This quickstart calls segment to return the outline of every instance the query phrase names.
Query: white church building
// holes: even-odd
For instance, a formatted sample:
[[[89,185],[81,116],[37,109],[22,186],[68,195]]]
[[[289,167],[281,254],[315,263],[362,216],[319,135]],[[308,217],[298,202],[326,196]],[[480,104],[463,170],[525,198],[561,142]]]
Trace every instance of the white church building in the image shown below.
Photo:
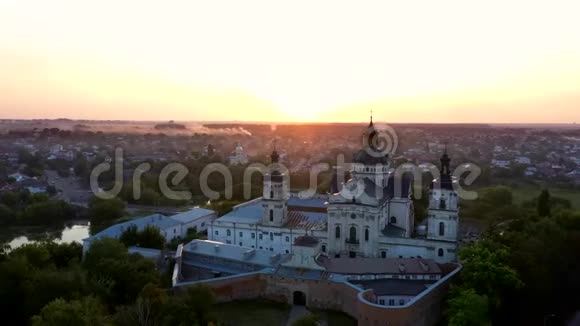
[[[440,263],[457,261],[456,253],[458,232],[458,196],[454,190],[450,167],[450,160],[446,152],[442,155],[440,179],[433,179],[428,215],[421,224],[415,226],[415,220],[411,189],[412,179],[406,176],[396,176],[390,165],[391,160],[388,154],[377,155],[380,151],[373,147],[373,140],[379,134],[371,121],[363,136],[363,148],[355,154],[351,170],[351,179],[344,183],[340,191],[330,194],[319,194],[309,198],[301,198],[296,194],[290,194],[288,182],[289,177],[278,168],[279,156],[275,149],[271,155],[272,169],[264,177],[263,196],[237,206],[229,213],[213,221],[208,230],[208,236],[210,240],[283,254],[293,253],[295,239],[306,234],[316,237],[321,242],[321,249],[328,257],[428,258]]]
[[[228,159],[230,165],[243,165],[248,163],[248,157],[244,150],[242,146],[238,143],[235,148],[232,152]]]

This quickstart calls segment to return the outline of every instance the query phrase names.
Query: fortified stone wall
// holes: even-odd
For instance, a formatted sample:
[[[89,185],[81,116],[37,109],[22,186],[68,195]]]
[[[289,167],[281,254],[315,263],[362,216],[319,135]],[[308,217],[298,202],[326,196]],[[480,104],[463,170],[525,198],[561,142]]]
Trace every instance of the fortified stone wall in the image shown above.
[[[218,302],[224,302],[236,300],[265,299],[293,304],[296,295],[304,298],[308,307],[337,310],[343,311],[358,320],[358,324],[362,326],[401,326],[414,325],[423,326],[435,325],[441,318],[442,305],[443,299],[449,288],[449,283],[459,270],[456,264],[456,269],[451,273],[436,283],[434,288],[416,298],[404,306],[390,307],[372,303],[375,296],[372,290],[363,291],[349,284],[327,280],[300,279],[269,274],[255,273],[214,279],[201,282],[178,284],[176,290],[182,289],[189,285],[198,284],[203,284],[212,288]]]

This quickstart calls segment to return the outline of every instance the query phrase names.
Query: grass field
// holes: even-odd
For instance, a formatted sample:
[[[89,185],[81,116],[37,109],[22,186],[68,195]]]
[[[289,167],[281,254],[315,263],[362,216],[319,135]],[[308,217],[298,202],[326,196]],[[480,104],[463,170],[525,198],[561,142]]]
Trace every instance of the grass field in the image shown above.
[[[540,185],[509,185],[512,190],[514,198],[514,203],[519,205],[524,202],[538,197],[543,189],[548,189],[551,195],[551,196],[558,197],[566,199],[570,201],[574,209],[580,209],[580,190],[559,188],[552,187],[548,184]]]
[[[356,326],[357,322],[355,319],[344,313],[339,311],[325,310],[321,310],[311,309],[313,313],[317,314],[321,320],[326,322],[327,325],[332,326]]]
[[[285,304],[259,300],[249,300],[247,301],[235,301],[216,305],[214,312],[220,322],[227,326],[243,326],[266,325],[278,326],[279,325],[285,325],[288,316],[289,306]]]
[[[218,304],[214,307],[214,312],[220,322],[227,326],[271,326],[286,325],[291,306],[285,304],[262,300],[248,300],[246,301],[235,301],[226,303]],[[357,321],[344,313],[337,311],[308,309],[313,313],[319,316],[321,321],[330,326],[357,326]]]

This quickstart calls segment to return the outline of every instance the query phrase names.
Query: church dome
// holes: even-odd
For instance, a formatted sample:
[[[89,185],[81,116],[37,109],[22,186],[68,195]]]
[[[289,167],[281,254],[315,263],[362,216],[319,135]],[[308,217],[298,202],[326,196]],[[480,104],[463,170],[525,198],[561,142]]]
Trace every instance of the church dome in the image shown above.
[[[388,156],[387,154],[378,155],[379,153],[373,151],[372,147],[360,150],[355,154],[353,159],[354,163],[357,163],[367,165],[385,164],[385,165],[389,163]],[[371,151],[374,153],[377,153],[377,155],[372,155],[368,152]]]
[[[362,142],[363,148],[356,153],[353,158],[354,163],[357,163],[366,165],[389,164],[389,155],[385,152],[383,147],[388,145],[385,140],[381,137],[380,133],[375,127],[372,120],[372,115],[368,126],[364,132],[363,131]]]

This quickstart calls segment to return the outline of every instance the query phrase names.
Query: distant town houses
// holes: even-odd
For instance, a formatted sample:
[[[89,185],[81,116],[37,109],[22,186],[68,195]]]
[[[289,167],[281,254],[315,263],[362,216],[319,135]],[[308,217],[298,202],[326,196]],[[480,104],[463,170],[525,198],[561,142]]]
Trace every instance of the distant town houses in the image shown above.
[[[32,178],[19,172],[18,172],[8,175],[8,179],[9,178],[13,179],[16,183],[19,183],[30,179]]]
[[[211,134],[219,128],[207,127],[207,132],[185,136],[168,136],[152,126],[156,133],[90,132],[90,123],[82,122],[86,127],[79,129],[71,125],[73,132],[42,126],[27,130],[14,124],[9,125],[16,130],[0,136],[0,162],[7,168],[8,174],[26,172],[26,166],[19,160],[19,152],[24,151],[56,165],[65,161],[73,164],[78,160],[84,160],[91,163],[110,162],[116,148],[123,148],[125,161],[129,164],[146,161],[161,162],[183,162],[189,160],[198,160],[236,165],[246,164],[253,161],[267,163],[267,157],[275,139],[283,150],[279,152],[281,162],[294,172],[307,173],[311,167],[321,162],[334,161],[338,153],[345,154],[346,163],[352,160],[351,153],[356,150],[361,126],[322,126],[303,128],[293,126],[286,129],[266,126],[241,127],[251,131],[240,134],[228,134],[236,128],[224,127],[220,133]],[[483,168],[489,168],[503,173],[518,172],[513,174],[535,180],[569,180],[573,182],[580,182],[575,172],[580,166],[580,138],[567,136],[559,132],[545,132],[539,129],[521,129],[492,126],[469,127],[453,126],[425,126],[395,126],[400,143],[394,156],[397,162],[428,163],[437,163],[439,153],[450,143],[449,152],[463,162],[474,163]]]
[[[524,175],[528,177],[531,177],[537,174],[538,173],[538,169],[536,167],[530,166],[531,167],[527,167],[524,171]]]
[[[511,165],[511,161],[507,160],[500,160],[494,159],[491,161],[491,165],[494,167],[499,168],[503,168],[505,169],[510,167]]]
[[[531,159],[527,157],[523,156],[522,156],[514,158],[516,159],[513,160],[518,164],[530,165],[531,163]]]

